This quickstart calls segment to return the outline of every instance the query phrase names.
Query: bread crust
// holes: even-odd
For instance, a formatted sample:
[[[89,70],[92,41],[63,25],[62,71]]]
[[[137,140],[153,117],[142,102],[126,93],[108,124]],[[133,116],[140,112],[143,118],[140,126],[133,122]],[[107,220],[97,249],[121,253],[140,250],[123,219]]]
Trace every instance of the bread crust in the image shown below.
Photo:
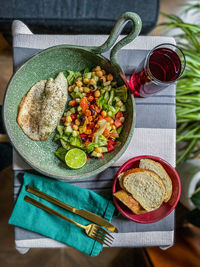
[[[157,176],[157,178],[162,184],[165,189],[165,186],[163,181],[160,177],[159,175],[154,172],[143,168],[133,168],[135,169],[130,169],[122,174],[124,175],[120,177],[120,186],[125,190],[126,190],[123,184],[124,179],[128,176],[127,175],[134,173],[140,172],[147,171],[151,173],[152,173]]]
[[[127,171],[126,171],[120,179],[121,179],[121,183],[123,187],[124,190],[130,193],[131,193],[124,184],[124,181],[125,183],[126,179],[129,179],[130,175],[136,173],[145,173],[152,177],[153,174],[154,179],[156,179],[159,183],[162,189],[163,193],[163,197],[161,198],[159,196],[159,201],[158,205],[154,208],[150,208],[146,203],[144,205],[144,201],[141,201],[141,198],[136,198],[133,194],[133,198],[137,201],[139,202],[139,203],[145,210],[150,211],[157,209],[162,203],[164,200],[165,193],[166,191],[165,186],[162,179],[158,176],[155,172],[151,171],[141,168],[133,168],[135,169],[131,169]]]
[[[142,208],[142,207],[139,203],[139,202],[134,199],[131,195],[132,194],[130,194],[124,190],[120,190],[116,192],[115,191],[114,196],[118,199],[132,211],[133,213],[138,214],[142,214],[147,212],[146,210]]]

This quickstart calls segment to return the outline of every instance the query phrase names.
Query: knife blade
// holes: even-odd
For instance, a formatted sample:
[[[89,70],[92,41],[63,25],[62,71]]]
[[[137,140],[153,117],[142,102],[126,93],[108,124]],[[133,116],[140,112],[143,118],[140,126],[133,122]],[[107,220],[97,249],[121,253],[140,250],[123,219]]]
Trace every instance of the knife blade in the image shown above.
[[[114,232],[118,233],[118,229],[113,225],[103,218],[93,213],[83,209],[78,209],[67,204],[45,193],[29,185],[26,186],[26,191],[35,195],[61,207],[64,209],[69,211],[82,217],[107,229],[113,232]]]

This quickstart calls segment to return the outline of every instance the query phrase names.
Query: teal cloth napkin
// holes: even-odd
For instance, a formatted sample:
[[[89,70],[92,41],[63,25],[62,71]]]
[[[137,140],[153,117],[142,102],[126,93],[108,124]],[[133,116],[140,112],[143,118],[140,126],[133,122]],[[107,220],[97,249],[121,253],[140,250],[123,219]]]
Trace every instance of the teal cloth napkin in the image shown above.
[[[94,192],[90,190],[72,185],[68,183],[28,173],[25,173],[22,187],[11,216],[9,220],[9,223],[38,233],[64,243],[79,250],[84,253],[93,256],[97,256],[103,248],[102,244],[92,239],[85,234],[84,230],[56,216],[50,214],[23,200],[26,194],[46,205],[81,224],[86,225],[91,223],[91,222],[77,215],[63,209],[30,193],[25,190],[26,185],[30,185],[70,205],[80,209],[81,208],[97,214],[103,217],[110,222],[111,222],[115,208],[112,201],[106,199]]]

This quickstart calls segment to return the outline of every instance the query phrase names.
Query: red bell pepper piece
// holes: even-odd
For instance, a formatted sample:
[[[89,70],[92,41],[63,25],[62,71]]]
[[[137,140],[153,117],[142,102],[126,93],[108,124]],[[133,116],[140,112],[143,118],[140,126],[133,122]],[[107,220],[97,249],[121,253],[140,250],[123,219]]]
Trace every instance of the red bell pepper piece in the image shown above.
[[[81,107],[83,112],[85,112],[88,108],[88,103],[86,97],[83,97],[82,99],[81,97],[80,106]]]

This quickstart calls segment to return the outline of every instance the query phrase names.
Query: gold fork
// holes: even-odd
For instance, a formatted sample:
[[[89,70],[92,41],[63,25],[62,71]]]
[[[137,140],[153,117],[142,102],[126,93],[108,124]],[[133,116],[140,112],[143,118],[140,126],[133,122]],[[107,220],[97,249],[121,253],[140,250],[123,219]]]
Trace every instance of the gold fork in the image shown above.
[[[28,196],[26,196],[25,195],[24,200],[41,209],[52,214],[61,218],[79,227],[84,229],[86,234],[91,238],[97,241],[110,247],[114,238],[106,231],[101,227],[95,224],[90,224],[86,226],[76,222],[60,213],[52,209],[47,206]]]

